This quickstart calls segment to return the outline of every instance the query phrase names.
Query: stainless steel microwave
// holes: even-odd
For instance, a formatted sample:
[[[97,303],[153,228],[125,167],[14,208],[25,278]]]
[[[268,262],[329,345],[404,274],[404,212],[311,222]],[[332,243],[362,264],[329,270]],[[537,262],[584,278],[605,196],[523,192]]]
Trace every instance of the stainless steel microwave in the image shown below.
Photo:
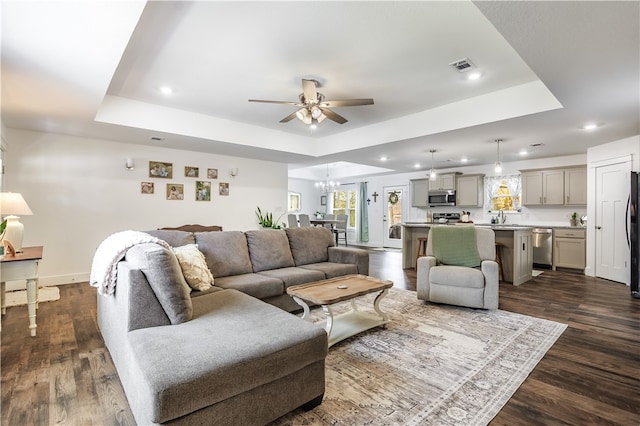
[[[456,190],[430,190],[428,193],[428,203],[430,207],[441,206],[456,206]]]

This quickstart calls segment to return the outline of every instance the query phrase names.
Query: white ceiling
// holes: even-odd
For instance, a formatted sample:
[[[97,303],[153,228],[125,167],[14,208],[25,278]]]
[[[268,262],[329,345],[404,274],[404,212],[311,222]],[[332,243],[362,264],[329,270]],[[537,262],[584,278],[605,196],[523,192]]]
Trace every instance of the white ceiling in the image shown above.
[[[365,174],[414,171],[416,161],[426,170],[431,166],[430,149],[435,149],[436,167],[458,167],[464,156],[470,165],[495,162],[495,138],[503,139],[502,161],[517,160],[522,149],[530,151],[528,159],[585,153],[588,147],[640,134],[640,1],[541,1],[343,2],[331,1],[259,2],[31,1],[2,1],[2,120],[4,126],[254,158],[289,163],[290,175],[318,180],[326,175],[326,163],[336,163],[331,175],[342,179]],[[296,109],[289,105],[249,103],[247,99],[298,100],[302,78],[316,79],[327,99],[374,98],[375,105],[334,108],[349,121],[342,125],[326,120],[313,131],[297,120],[278,122]],[[448,64],[467,57],[483,75],[473,82]],[[601,127],[589,133],[579,128],[590,121]],[[167,84],[174,94],[164,96],[159,89]]]

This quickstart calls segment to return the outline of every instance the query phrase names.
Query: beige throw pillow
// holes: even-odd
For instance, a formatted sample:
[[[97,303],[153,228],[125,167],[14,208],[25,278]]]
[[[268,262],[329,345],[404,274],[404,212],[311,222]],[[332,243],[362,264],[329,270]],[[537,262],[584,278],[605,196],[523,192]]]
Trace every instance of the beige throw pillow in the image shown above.
[[[214,279],[210,271],[207,266],[204,255],[199,250],[196,244],[190,244],[172,248],[179,262],[185,279],[191,288],[202,291],[210,289],[213,284]]]

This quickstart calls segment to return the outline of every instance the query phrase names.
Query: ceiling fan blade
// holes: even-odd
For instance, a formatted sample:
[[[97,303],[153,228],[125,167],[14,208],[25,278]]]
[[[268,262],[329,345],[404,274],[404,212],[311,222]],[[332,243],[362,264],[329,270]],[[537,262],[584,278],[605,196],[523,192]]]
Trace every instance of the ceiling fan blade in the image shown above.
[[[320,108],[322,112],[326,115],[326,117],[335,122],[342,124],[346,123],[348,120],[336,113],[326,108]]]
[[[304,95],[305,101],[315,103],[318,101],[317,96],[317,92],[316,81],[312,80],[302,79],[303,95]]]
[[[294,111],[294,112],[287,116],[281,120],[280,121],[281,123],[285,123],[291,121],[294,117],[295,119],[297,111]]]
[[[263,100],[258,100],[250,99],[247,101],[251,102],[270,103],[281,104],[285,104],[299,106],[304,106],[298,102],[283,101]]]
[[[329,100],[321,102],[321,106],[326,107],[338,107],[355,106],[370,105],[374,104],[373,99],[368,98],[364,99],[357,99],[335,100]]]

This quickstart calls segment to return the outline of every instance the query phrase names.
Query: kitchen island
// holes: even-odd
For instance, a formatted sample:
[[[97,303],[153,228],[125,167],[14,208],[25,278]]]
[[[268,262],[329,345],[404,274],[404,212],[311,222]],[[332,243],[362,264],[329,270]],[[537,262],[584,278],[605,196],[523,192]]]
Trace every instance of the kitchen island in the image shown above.
[[[503,281],[510,282],[514,285],[518,285],[530,280],[532,276],[533,257],[532,248],[532,228],[527,226],[510,225],[475,224],[475,226],[494,229],[496,242],[502,244],[501,253],[503,272]],[[452,224],[441,224],[421,222],[407,222],[402,224],[404,229],[403,238],[403,269],[415,268],[418,245],[418,238],[427,238],[430,228],[436,226],[457,226]]]

